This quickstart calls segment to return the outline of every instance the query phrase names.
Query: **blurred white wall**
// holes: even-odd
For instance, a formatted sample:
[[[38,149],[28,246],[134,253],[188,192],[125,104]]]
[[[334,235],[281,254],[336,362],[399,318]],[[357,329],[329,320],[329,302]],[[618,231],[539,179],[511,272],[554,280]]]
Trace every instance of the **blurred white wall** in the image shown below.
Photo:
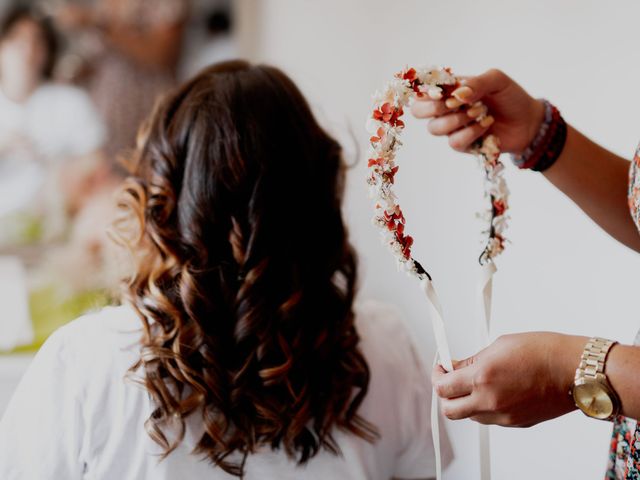
[[[567,121],[606,146],[630,158],[640,137],[638,81],[640,74],[640,3],[631,0],[612,2],[588,0],[486,1],[366,0],[241,0],[237,6],[243,44],[249,57],[281,66],[297,81],[327,127],[337,134],[351,153],[355,149],[346,129],[351,127],[363,155],[366,150],[365,119],[370,110],[370,94],[406,64],[449,64],[458,73],[477,74],[491,67],[500,67],[520,82],[534,95],[549,98],[561,109]],[[640,266],[640,257],[602,233],[579,209],[537,175],[510,170],[507,177],[513,192],[509,249],[499,261],[499,272],[495,285],[494,334],[532,330],[550,330],[608,337],[630,342],[640,324],[640,311],[636,296]],[[442,298],[454,355],[460,358],[474,353],[475,292],[481,226],[473,215],[482,205],[480,172],[471,158],[448,150],[445,140],[426,136],[424,123],[409,121],[400,160],[401,168],[397,188],[408,219],[408,229],[416,238],[415,253],[433,274]],[[610,426],[575,413],[527,430],[491,428],[494,480],[544,478],[601,479],[606,465]],[[364,182],[366,166],[362,157],[350,175],[346,212],[353,239],[360,253],[363,294],[399,304],[413,323],[425,361],[430,365],[433,348],[425,301],[414,280],[399,274],[370,223],[371,209]],[[478,479],[477,434],[470,422],[446,423],[458,458],[445,475],[446,479]]]

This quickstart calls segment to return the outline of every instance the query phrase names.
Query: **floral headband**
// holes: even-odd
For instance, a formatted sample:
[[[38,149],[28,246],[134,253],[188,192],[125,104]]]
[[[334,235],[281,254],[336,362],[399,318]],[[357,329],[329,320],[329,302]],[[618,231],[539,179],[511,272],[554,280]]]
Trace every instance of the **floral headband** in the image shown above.
[[[447,100],[455,97],[455,91],[461,84],[460,79],[454,75],[449,68],[434,68],[407,68],[396,74],[383,90],[375,93],[373,113],[367,122],[367,128],[371,134],[368,161],[369,174],[367,178],[371,194],[375,201],[375,213],[372,222],[381,229],[384,241],[396,258],[399,268],[420,279],[429,305],[437,350],[435,362],[439,360],[447,371],[454,370],[441,307],[429,273],[412,255],[413,238],[405,231],[406,220],[393,189],[395,178],[399,168],[395,162],[397,150],[402,144],[400,138],[404,125],[401,119],[405,107],[416,97],[426,96],[434,100]],[[482,344],[488,344],[492,297],[492,278],[496,270],[493,260],[504,250],[505,244],[504,232],[507,225],[508,196],[509,192],[503,176],[504,165],[499,161],[500,151],[498,138],[491,134],[486,134],[473,144],[471,151],[478,159],[484,170],[485,195],[489,200],[487,210],[478,216],[488,223],[486,245],[479,257],[479,262],[482,266],[480,289],[482,296],[484,321],[481,326]],[[432,397],[431,423],[436,461],[436,478],[440,480],[442,476],[439,430],[438,396],[434,390]],[[486,426],[480,425],[480,461],[483,480],[490,478],[489,434]],[[479,101],[468,107],[459,102],[452,102],[461,109],[473,109],[480,126],[488,127],[491,123],[486,106]]]
[[[451,73],[449,68],[408,68],[396,74],[383,90],[373,94],[374,110],[367,123],[368,132],[372,133],[368,158],[369,175],[367,179],[372,196],[375,200],[375,212],[373,223],[381,228],[385,241],[397,259],[399,267],[421,279],[432,278],[421,264],[411,256],[411,250],[414,240],[405,230],[406,221],[393,189],[394,180],[399,168],[395,161],[397,149],[401,144],[400,137],[405,125],[401,118],[407,105],[416,97],[426,96],[435,100],[452,98],[452,92],[461,85],[459,79]],[[503,234],[506,226],[509,192],[502,174],[504,166],[499,160],[500,151],[498,139],[493,135],[486,135],[475,144],[472,151],[479,159],[485,170],[485,191],[490,201],[490,207],[479,216],[488,223],[488,229],[484,232],[488,237],[487,243],[479,258],[481,265],[490,262],[504,250],[505,240]],[[487,108],[480,101],[470,107],[481,111],[475,120],[481,124],[487,117]]]

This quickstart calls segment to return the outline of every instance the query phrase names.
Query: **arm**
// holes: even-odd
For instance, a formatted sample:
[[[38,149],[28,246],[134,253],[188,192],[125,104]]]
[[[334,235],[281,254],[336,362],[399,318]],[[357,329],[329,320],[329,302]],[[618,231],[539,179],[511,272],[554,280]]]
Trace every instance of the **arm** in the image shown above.
[[[445,373],[440,365],[433,370],[433,381],[438,395],[443,397],[442,404],[443,413],[450,419],[471,418],[479,422],[516,427],[527,427],[562,415],[576,409],[569,393],[587,337],[566,335],[546,332],[531,332],[503,336],[476,355],[457,363],[453,372]],[[605,372],[612,386],[619,396],[622,404],[622,414],[631,418],[640,418],[640,381],[630,381],[629,376],[640,370],[640,346],[615,345],[611,350],[607,359]]]
[[[500,140],[503,151],[516,154],[522,153],[536,135],[544,115],[543,106],[507,75],[497,70],[490,70],[482,75],[465,79],[465,85],[457,89],[457,95],[461,100],[450,108],[442,101],[435,101],[425,98],[413,104],[412,111],[416,117],[430,119],[428,130],[435,135],[447,135],[452,148],[465,153],[474,140],[491,130]],[[626,196],[627,192],[629,162],[593,142],[569,126],[567,140],[561,156],[544,174],[547,179],[570,198],[604,230],[617,240],[635,250],[640,252],[640,236],[629,213]],[[495,120],[491,127],[483,128],[464,112],[459,110],[459,104],[469,104],[480,100],[487,105]]]
[[[617,240],[636,251],[640,251],[640,235],[630,214],[627,199],[627,193],[629,162],[598,145],[568,125],[567,139],[563,152],[554,165],[544,172],[544,176],[554,185],[569,197],[593,220],[604,230]]]

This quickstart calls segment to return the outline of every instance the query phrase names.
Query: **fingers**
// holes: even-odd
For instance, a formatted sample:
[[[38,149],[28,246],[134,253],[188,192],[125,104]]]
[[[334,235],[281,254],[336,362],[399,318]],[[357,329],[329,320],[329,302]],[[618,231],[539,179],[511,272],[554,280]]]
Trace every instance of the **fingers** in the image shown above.
[[[411,113],[417,118],[430,118],[442,115],[451,111],[446,105],[444,101],[427,99],[422,97],[426,99],[413,102],[411,106]]]
[[[462,360],[453,360],[452,362],[454,369],[455,370],[459,370],[463,368],[467,367],[475,363],[476,356],[471,356],[473,357],[469,357]]]
[[[432,381],[435,390],[438,396],[445,399],[450,399],[470,395],[473,391],[473,371],[467,367],[473,363],[473,357],[462,361],[454,361],[454,371],[447,373],[441,365],[436,365],[432,373]]]
[[[432,134],[438,136],[448,135],[461,128],[466,126],[475,121],[476,120],[472,118],[465,112],[456,112],[458,113],[453,113],[434,118],[428,122],[428,131]]]
[[[492,69],[480,75],[473,77],[467,77],[462,80],[463,85],[454,91],[452,95],[465,103],[472,103],[477,101],[488,95],[494,94],[506,88],[511,80],[508,76],[501,71],[496,69]]]
[[[441,411],[444,416],[451,420],[458,420],[475,416],[478,412],[474,395],[468,395],[468,396],[452,399],[445,399],[441,400]]]
[[[484,73],[473,77],[462,77],[462,85],[452,92],[452,97],[445,101],[441,100],[433,100],[426,96],[417,97],[411,108],[413,114],[418,118],[429,118],[442,115],[464,104],[471,104],[480,100],[484,97],[498,92],[506,88],[512,80],[507,75],[501,71],[496,69],[491,69]]]
[[[493,121],[493,117],[485,117],[491,121],[479,123],[475,122],[471,125],[451,133],[448,138],[449,144],[454,150],[461,152],[467,152],[475,141],[476,140],[486,133]]]

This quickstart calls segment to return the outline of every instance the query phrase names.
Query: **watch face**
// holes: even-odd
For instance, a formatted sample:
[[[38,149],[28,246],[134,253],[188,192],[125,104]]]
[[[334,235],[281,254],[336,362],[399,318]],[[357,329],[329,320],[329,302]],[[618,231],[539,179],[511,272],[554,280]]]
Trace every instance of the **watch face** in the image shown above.
[[[607,419],[614,413],[614,405],[610,395],[606,388],[601,383],[593,381],[580,384],[575,385],[573,391],[573,396],[577,406],[589,416],[599,419]]]

